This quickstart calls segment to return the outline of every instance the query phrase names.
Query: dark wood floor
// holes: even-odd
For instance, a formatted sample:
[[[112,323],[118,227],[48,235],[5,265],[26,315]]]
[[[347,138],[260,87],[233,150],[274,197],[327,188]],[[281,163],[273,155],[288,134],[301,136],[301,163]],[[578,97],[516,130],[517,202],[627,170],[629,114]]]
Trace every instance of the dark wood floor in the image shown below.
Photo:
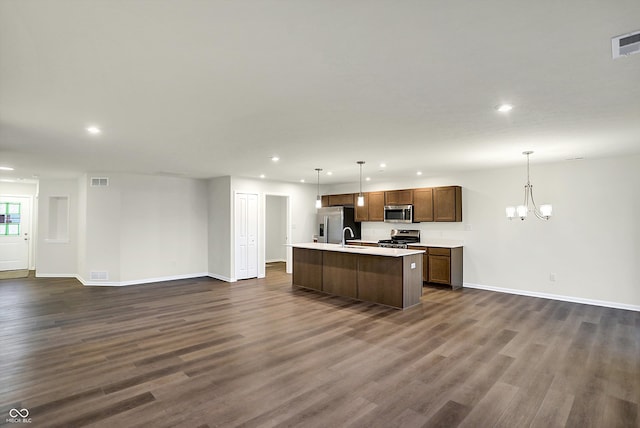
[[[84,287],[74,280],[32,278],[0,281],[0,425],[13,425],[7,419],[11,408],[30,410],[31,426],[166,427],[232,426],[375,427],[510,427],[639,427],[640,377],[640,313],[469,289],[458,290],[426,288],[422,304],[405,312],[291,288],[291,278],[278,267],[269,267],[267,278],[229,284],[206,278],[126,287]]]

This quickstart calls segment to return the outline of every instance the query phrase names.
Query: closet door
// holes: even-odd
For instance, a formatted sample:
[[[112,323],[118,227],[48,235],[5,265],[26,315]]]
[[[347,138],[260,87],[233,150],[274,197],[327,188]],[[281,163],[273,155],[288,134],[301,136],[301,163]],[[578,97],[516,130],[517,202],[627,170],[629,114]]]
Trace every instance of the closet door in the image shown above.
[[[235,199],[235,274],[237,280],[257,277],[258,248],[257,243],[258,219],[258,194],[251,194],[237,193]]]

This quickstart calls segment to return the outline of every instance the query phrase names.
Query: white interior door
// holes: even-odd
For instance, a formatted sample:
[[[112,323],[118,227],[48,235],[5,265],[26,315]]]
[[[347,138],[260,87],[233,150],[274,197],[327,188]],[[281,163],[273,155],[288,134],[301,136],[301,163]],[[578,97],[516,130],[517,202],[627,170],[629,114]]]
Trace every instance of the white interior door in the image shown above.
[[[0,197],[0,271],[28,269],[29,265],[29,246],[31,218],[31,202],[30,198],[14,197]]]
[[[257,268],[258,252],[257,241],[258,219],[258,196],[255,194],[249,194],[237,193],[235,199],[235,267],[236,279],[243,279],[257,277]]]

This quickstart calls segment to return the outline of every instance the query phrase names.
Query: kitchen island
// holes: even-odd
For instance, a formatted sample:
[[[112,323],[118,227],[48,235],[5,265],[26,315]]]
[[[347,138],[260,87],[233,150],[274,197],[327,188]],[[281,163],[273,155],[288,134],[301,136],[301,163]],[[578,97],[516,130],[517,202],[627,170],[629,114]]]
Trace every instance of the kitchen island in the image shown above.
[[[357,299],[403,309],[419,304],[422,293],[422,266],[424,250],[371,247],[318,243],[305,243],[303,244],[293,244],[293,286],[309,288],[329,294]]]

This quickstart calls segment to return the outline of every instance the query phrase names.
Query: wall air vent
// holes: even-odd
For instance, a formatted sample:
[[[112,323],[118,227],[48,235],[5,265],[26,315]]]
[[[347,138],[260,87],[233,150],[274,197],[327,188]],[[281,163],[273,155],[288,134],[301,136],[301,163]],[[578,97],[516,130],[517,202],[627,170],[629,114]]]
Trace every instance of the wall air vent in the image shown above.
[[[109,186],[109,178],[105,177],[91,177],[91,187],[104,187]]]
[[[635,32],[622,35],[612,38],[612,57],[615,59],[621,57],[628,56],[633,54],[640,53],[640,30]]]
[[[108,280],[108,272],[106,271],[90,271],[89,276],[90,274],[90,280],[95,281],[104,281]]]

